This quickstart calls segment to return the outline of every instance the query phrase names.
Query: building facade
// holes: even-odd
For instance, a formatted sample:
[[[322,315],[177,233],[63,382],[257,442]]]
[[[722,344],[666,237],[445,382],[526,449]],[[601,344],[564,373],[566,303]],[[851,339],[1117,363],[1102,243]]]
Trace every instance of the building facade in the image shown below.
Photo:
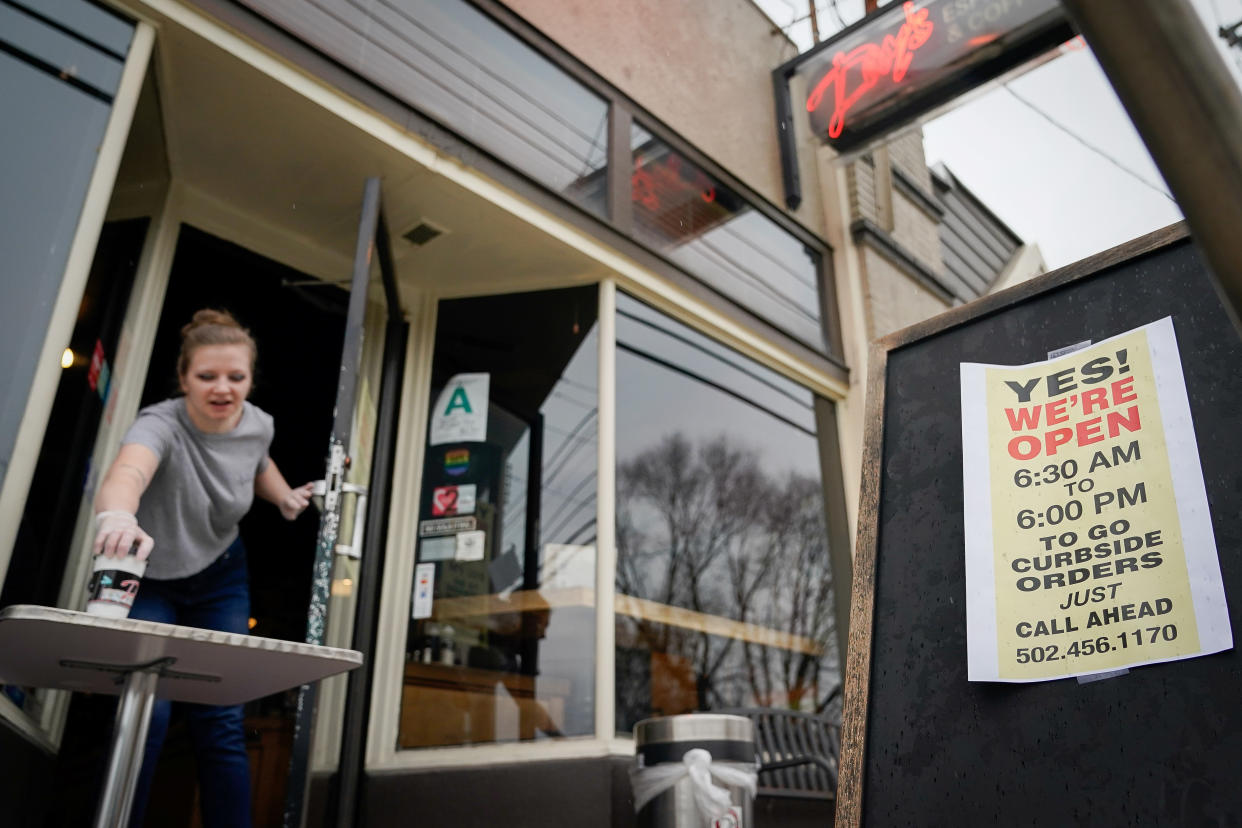
[[[95,487],[139,407],[172,394],[178,329],[199,306],[229,307],[253,331],[261,350],[254,401],[277,418],[273,456],[291,482],[321,478],[342,375],[358,388],[346,413],[349,486],[329,584],[311,579],[319,526],[310,515],[289,526],[259,507],[243,523],[251,564],[254,634],[302,639],[312,588],[323,588],[327,643],[365,650],[362,677],[325,682],[311,724],[308,823],[467,825],[629,824],[633,724],[644,717],[696,711],[776,706],[838,718],[868,347],[870,340],[1041,269],[1038,257],[945,170],[928,170],[917,130],[846,163],[801,130],[796,161],[808,198],[785,210],[770,73],[797,50],[749,0],[597,3],[580,0],[313,0],[28,0],[0,5],[0,93],[7,114],[0,141],[6,162],[3,315],[5,405],[0,416],[0,604],[83,605]],[[70,824],[89,806],[105,703],[11,685],[0,696],[0,782],[22,825]],[[286,801],[296,695],[287,693],[249,707],[258,824],[277,824]],[[174,726],[151,819],[180,825],[194,801]],[[360,332],[346,328],[351,273],[359,260],[372,270]],[[378,248],[358,217],[367,203],[382,204]],[[788,805],[816,821],[832,810],[828,798]],[[342,339],[357,346],[358,359],[342,367]]]

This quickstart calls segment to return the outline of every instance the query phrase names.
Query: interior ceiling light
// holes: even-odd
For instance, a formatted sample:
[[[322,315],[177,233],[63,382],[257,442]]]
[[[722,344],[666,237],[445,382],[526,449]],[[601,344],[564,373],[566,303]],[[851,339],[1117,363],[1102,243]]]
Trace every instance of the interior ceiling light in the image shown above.
[[[440,227],[424,219],[422,219],[414,226],[402,234],[402,238],[416,246],[421,246],[426,244],[435,238],[447,232],[445,228]]]

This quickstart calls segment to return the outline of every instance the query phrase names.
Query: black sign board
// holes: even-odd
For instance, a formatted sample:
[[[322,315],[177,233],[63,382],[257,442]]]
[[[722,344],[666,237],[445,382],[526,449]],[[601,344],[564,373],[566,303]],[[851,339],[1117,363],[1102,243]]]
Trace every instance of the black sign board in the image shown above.
[[[1071,679],[1011,684],[968,681],[960,363],[969,362],[1016,365],[1039,361],[1058,346],[1111,337],[1170,315],[1175,329],[1232,627],[1242,630],[1242,472],[1237,411],[1242,404],[1242,345],[1205,265],[1183,226],[1175,226],[993,296],[989,296],[880,340],[871,354],[866,441],[847,666],[837,825],[1157,825],[1242,824],[1242,790],[1235,778],[1242,751],[1242,654],[1235,651],[1132,668],[1126,675],[1085,683]]]

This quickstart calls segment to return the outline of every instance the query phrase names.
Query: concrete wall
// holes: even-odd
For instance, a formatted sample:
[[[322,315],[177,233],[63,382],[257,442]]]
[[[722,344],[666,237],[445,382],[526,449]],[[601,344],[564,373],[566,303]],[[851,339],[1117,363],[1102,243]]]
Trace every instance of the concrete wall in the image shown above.
[[[845,357],[850,368],[850,393],[838,406],[839,437],[845,493],[852,531],[855,532],[865,424],[869,347],[875,339],[948,309],[949,304],[922,285],[916,278],[866,242],[855,239],[849,228],[856,221],[864,218],[934,274],[944,272],[937,219],[893,184],[895,169],[917,188],[930,195],[932,184],[923,154],[922,135],[916,131],[899,136],[887,145],[875,148],[868,156],[844,164],[829,150],[821,147],[816,154],[822,188],[808,197],[819,196],[826,219],[826,238],[833,247],[833,264],[838,295]]]
[[[797,54],[797,49],[750,0],[616,0],[606,3],[595,0],[503,0],[507,6],[605,78],[771,202],[784,208],[771,71]],[[798,131],[806,144],[799,150],[804,194],[803,205],[792,214],[813,232],[824,233],[824,223],[814,162],[814,149],[806,130]]]

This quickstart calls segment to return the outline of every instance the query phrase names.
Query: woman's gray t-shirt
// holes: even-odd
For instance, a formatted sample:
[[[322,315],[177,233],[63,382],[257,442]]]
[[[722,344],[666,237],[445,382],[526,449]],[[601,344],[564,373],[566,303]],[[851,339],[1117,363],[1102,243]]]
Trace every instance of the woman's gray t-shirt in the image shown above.
[[[140,501],[137,516],[139,524],[155,541],[145,577],[165,580],[189,576],[205,569],[237,538],[239,522],[253,504],[255,477],[265,469],[274,432],[273,418],[249,402],[244,402],[242,416],[233,430],[220,434],[203,432],[190,421],[184,398],[175,398],[145,407],[122,439],[122,444],[141,444],[154,452],[160,463]]]

